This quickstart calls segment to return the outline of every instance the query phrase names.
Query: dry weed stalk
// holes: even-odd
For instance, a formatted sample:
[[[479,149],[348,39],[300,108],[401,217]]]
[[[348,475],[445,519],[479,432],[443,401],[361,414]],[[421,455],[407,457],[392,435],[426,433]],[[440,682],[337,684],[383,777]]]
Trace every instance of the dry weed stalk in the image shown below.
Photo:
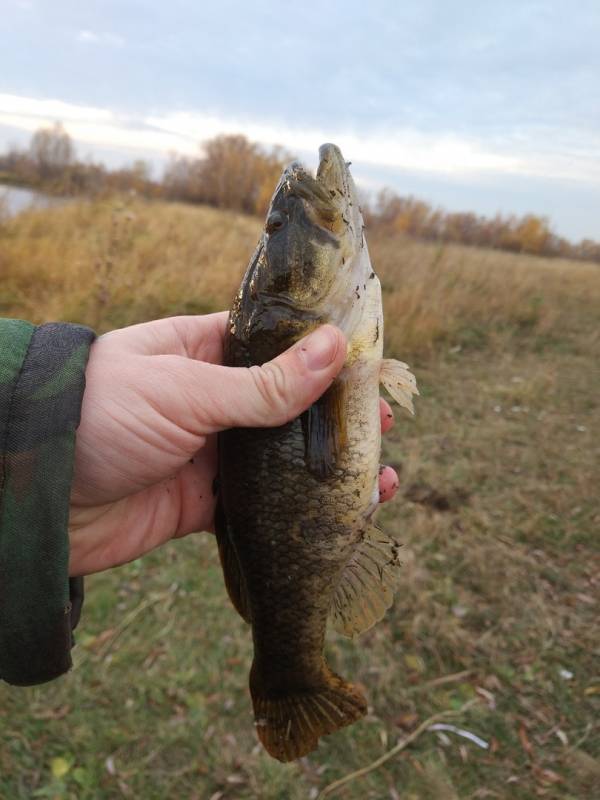
[[[460,708],[455,710],[449,710],[433,715],[425,720],[407,736],[399,741],[395,746],[370,764],[347,775],[329,784],[317,795],[317,800],[330,796],[343,786],[377,769],[403,750],[436,723],[449,718],[460,716],[480,701],[471,699]]]

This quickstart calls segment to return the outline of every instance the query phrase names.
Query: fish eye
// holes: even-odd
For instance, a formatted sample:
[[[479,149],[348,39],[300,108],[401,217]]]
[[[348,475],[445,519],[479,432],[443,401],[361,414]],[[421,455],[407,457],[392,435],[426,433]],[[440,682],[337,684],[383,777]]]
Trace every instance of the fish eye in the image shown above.
[[[282,212],[275,211],[268,216],[266,223],[266,233],[271,234],[279,230],[284,226],[286,222],[286,218]]]

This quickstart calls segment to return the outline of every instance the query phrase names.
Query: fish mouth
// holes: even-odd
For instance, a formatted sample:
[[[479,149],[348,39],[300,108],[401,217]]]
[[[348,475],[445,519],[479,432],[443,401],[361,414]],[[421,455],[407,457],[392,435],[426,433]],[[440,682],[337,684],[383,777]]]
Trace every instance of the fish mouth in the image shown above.
[[[350,200],[353,188],[349,171],[349,164],[345,160],[340,149],[337,145],[330,143],[324,143],[319,149],[319,165],[317,171],[317,180],[325,190],[329,193],[332,198],[336,195]]]
[[[355,249],[362,245],[362,239],[363,221],[356,188],[349,170],[350,162],[346,162],[340,149],[336,144],[326,143],[319,148],[319,164],[316,176],[316,180],[329,197],[329,203],[335,207],[335,222],[332,228],[338,235],[344,235],[349,245]]]
[[[340,234],[359,211],[356,190],[346,162],[338,145],[327,143],[319,147],[319,163],[315,178],[298,162],[291,163],[284,174],[284,179],[288,192],[303,199],[316,217],[316,221],[336,233]]]

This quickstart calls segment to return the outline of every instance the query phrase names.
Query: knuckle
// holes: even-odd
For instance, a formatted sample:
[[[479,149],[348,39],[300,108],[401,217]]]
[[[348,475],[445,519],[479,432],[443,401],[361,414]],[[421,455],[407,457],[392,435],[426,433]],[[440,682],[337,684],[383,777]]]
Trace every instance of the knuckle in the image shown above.
[[[261,367],[257,366],[251,367],[250,371],[257,391],[275,425],[283,423],[289,418],[288,384],[284,370],[278,364],[273,362]]]

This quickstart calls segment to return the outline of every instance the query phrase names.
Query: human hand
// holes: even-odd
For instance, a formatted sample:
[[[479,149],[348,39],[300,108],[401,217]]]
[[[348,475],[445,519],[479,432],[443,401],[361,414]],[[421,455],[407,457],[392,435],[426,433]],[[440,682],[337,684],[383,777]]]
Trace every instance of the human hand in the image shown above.
[[[131,561],[170,539],[213,528],[215,501],[212,488],[217,471],[216,433],[230,427],[268,427],[283,424],[297,416],[322,394],[343,365],[347,345],[339,329],[325,325],[264,366],[247,369],[221,366],[227,312],[201,316],[175,317],[128,327],[102,336],[91,346],[80,425],[77,431],[69,523],[71,575],[84,575]],[[386,466],[380,474],[381,500],[391,499],[399,483],[395,471]],[[381,399],[382,432],[394,423],[389,405]]]

